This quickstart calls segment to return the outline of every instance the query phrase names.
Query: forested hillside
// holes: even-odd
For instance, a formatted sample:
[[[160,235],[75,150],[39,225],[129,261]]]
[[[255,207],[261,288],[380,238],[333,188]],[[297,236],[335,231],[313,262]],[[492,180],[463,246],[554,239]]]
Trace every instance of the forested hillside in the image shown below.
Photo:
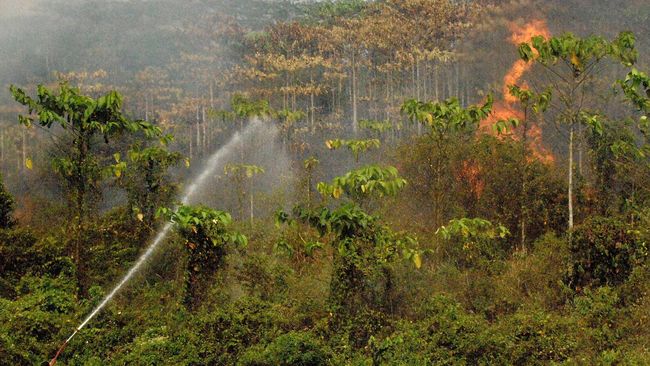
[[[650,239],[650,4],[644,1],[339,0],[335,1],[206,0],[10,1],[0,4],[0,365],[103,365],[468,365],[650,365],[650,312],[648,243]]]

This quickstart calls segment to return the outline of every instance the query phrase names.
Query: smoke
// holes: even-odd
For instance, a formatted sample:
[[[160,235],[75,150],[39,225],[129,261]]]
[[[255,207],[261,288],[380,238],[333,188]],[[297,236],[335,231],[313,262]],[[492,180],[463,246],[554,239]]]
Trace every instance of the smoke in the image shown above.
[[[291,159],[280,142],[278,129],[272,121],[268,120],[252,119],[248,124],[237,145],[223,151],[219,163],[212,169],[213,175],[208,179],[209,183],[197,190],[192,200],[192,204],[201,204],[226,210],[238,215],[239,205],[239,194],[243,194],[244,204],[244,210],[242,219],[250,216],[250,200],[252,191],[254,202],[253,212],[255,216],[261,216],[269,214],[291,199],[294,180]],[[226,167],[238,165],[256,166],[264,171],[247,176],[239,183],[232,172],[228,173]]]
[[[0,3],[0,19],[16,17],[21,16],[26,16],[32,14],[35,6],[35,1],[31,0],[2,0]]]

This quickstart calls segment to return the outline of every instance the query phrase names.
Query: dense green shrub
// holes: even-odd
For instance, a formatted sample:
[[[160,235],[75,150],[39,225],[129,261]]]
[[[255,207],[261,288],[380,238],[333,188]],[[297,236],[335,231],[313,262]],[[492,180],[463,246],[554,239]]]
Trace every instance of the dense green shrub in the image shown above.
[[[598,352],[614,348],[621,335],[621,328],[618,320],[625,316],[626,310],[621,308],[620,299],[615,290],[609,287],[601,287],[594,290],[586,289],[584,295],[574,298],[574,305],[576,312],[580,317],[583,332],[583,341],[587,341],[588,347]]]
[[[22,278],[16,287],[17,299],[13,301],[0,298],[0,360],[6,364],[16,365],[37,364],[54,354],[65,333],[70,330],[70,322],[76,309],[76,286],[73,279],[69,276],[62,276],[54,278],[46,276],[38,277],[26,277]]]
[[[640,242],[630,226],[615,218],[594,217],[587,220],[575,229],[569,246],[571,261],[567,281],[573,288],[578,289],[588,286],[618,285],[626,281],[633,269],[644,262],[647,257],[647,248],[644,242]]]
[[[278,337],[265,347],[255,347],[246,352],[239,361],[238,365],[247,366],[316,366],[328,364],[329,352],[319,339],[310,333],[304,332],[289,332]]]
[[[421,308],[426,317],[418,322],[401,321],[397,324],[395,332],[382,340],[373,340],[373,356],[374,364],[397,364],[402,365],[477,364],[481,365],[508,364],[507,349],[509,340],[507,335],[492,330],[487,322],[479,316],[465,312],[460,305],[445,296],[438,296],[433,298]]]
[[[191,322],[190,330],[199,335],[198,354],[204,364],[230,365],[235,363],[242,354],[251,346],[262,343],[268,343],[282,333],[283,329],[288,328],[288,320],[285,315],[287,310],[273,304],[251,297],[247,297],[231,303],[222,308],[207,310],[198,314]]]
[[[33,232],[23,227],[9,230],[0,230],[0,297],[12,298],[15,294],[15,287],[24,275],[30,274],[34,276],[46,276],[57,277],[62,274],[72,276],[75,272],[75,268],[70,258],[64,256],[63,244],[51,237],[44,237],[38,240]]]
[[[195,365],[202,364],[201,360],[195,347],[196,343],[196,335],[193,335],[191,331],[185,328],[174,331],[165,325],[162,325],[144,330],[128,344],[126,349],[121,351],[112,361],[113,364],[150,366],[161,365]],[[85,360],[83,364],[90,363],[89,360]]]
[[[286,293],[288,287],[287,279],[293,272],[289,269],[279,264],[272,264],[270,258],[264,255],[255,253],[251,253],[244,258],[241,266],[237,272],[236,277],[248,291],[249,295],[256,296],[265,301],[282,298]]]
[[[501,330],[512,337],[508,352],[511,365],[541,365],[569,360],[574,354],[576,349],[577,340],[580,336],[577,322],[570,317],[535,309],[522,310],[505,320],[504,328]]]

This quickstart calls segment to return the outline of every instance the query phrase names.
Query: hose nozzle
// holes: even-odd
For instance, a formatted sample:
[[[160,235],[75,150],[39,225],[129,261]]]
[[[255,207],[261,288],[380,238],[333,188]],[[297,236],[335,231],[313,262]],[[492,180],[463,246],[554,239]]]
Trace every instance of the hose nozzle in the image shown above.
[[[80,330],[79,328],[76,328],[74,332],[72,334],[61,346],[57,352],[54,357],[48,364],[48,366],[53,366],[56,364],[57,360],[60,355],[64,350],[70,341]]]

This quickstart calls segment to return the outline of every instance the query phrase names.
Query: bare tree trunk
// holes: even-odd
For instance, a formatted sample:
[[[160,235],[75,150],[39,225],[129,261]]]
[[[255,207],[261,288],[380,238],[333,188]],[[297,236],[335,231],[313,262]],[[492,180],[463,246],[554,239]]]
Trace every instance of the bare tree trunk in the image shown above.
[[[428,100],[429,98],[428,87],[427,83],[429,78],[427,77],[429,74],[429,64],[426,58],[423,62],[424,66],[424,71],[422,74],[422,99],[424,100]]]
[[[288,108],[288,96],[289,84],[288,73],[285,77],[285,90],[283,93],[283,109],[287,110]]]
[[[25,163],[27,159],[27,144],[26,133],[25,128],[21,128],[22,134],[22,149],[21,147],[22,152],[22,156],[23,168],[25,165]]]
[[[522,133],[522,170],[521,193],[520,219],[521,237],[521,248],[522,252],[526,253],[526,229],[527,209],[526,205],[527,201],[527,181],[528,177],[527,172],[528,166],[527,157],[528,159],[527,153],[528,149],[527,142],[528,118],[528,110],[524,108],[524,115]]]
[[[312,90],[310,94],[310,124],[312,132],[313,134],[314,132],[315,118],[314,114],[315,112],[315,98],[314,94],[313,89]],[[312,88],[315,86],[314,85],[313,77],[310,73],[310,80]]]
[[[580,177],[583,177],[583,140],[584,142],[583,133],[583,129],[582,124],[578,123],[578,147],[577,145],[578,152],[578,172]]]
[[[388,71],[386,75],[386,81],[385,90],[386,92],[384,113],[385,115],[385,119],[388,120],[390,119],[389,111],[390,99],[390,82],[391,84],[390,75],[390,71]]]
[[[343,81],[341,77],[338,78],[337,93],[337,97],[336,106],[337,114],[341,113],[342,100],[343,94]]]
[[[434,91],[435,99],[438,100],[440,99],[439,88],[439,67],[437,63],[434,66]]]
[[[213,109],[214,109],[214,98],[213,85],[213,81],[211,78],[209,86],[210,100],[210,108]]]
[[[253,188],[253,180],[251,177],[250,188],[250,223],[251,227],[253,226],[254,216],[254,198],[253,193],[254,195]]]
[[[455,96],[460,100],[460,63],[457,59],[455,66],[455,76],[456,92]]]
[[[568,212],[569,216],[568,221],[568,226],[569,230],[572,230],[574,225],[573,198],[573,165],[574,131],[574,125],[572,121],[570,126],[569,141],[569,150],[568,183]]]
[[[414,59],[412,66],[412,95],[419,100],[419,89],[417,85],[418,79],[417,81],[418,76],[417,63]],[[417,123],[417,134],[421,136],[422,130],[421,123]]]
[[[352,101],[352,117],[353,131],[356,136],[358,131],[358,127],[357,94],[357,84],[356,61],[356,54],[355,56],[356,51],[353,51],[352,56],[352,71],[351,69],[352,77],[352,81],[351,79],[352,85],[351,91]]]
[[[452,97],[454,95],[453,92],[453,66],[449,65],[448,64],[446,68],[447,84],[447,89],[448,97]]]
[[[421,99],[420,80],[420,64],[418,59],[416,57],[415,66],[415,78],[416,96],[419,101]]]
[[[200,109],[197,105],[196,114],[196,143],[197,157],[201,156],[202,155],[201,146],[201,136],[200,115]]]
[[[0,128],[0,172],[4,172],[5,160],[5,143],[4,138],[5,140],[5,136],[4,128]]]
[[[193,157],[193,126],[191,123],[189,126],[190,129],[188,137],[189,143],[189,158],[192,159]]]
[[[240,163],[244,164],[244,146],[243,137],[242,139],[240,135]],[[243,119],[241,118],[239,118],[240,130],[240,134],[243,133]],[[243,207],[242,210],[241,214],[243,215]],[[242,217],[243,220],[243,216],[239,216]]]
[[[205,121],[205,107],[201,107],[201,124],[203,127],[203,152],[207,151],[208,145],[207,122],[206,124]]]

